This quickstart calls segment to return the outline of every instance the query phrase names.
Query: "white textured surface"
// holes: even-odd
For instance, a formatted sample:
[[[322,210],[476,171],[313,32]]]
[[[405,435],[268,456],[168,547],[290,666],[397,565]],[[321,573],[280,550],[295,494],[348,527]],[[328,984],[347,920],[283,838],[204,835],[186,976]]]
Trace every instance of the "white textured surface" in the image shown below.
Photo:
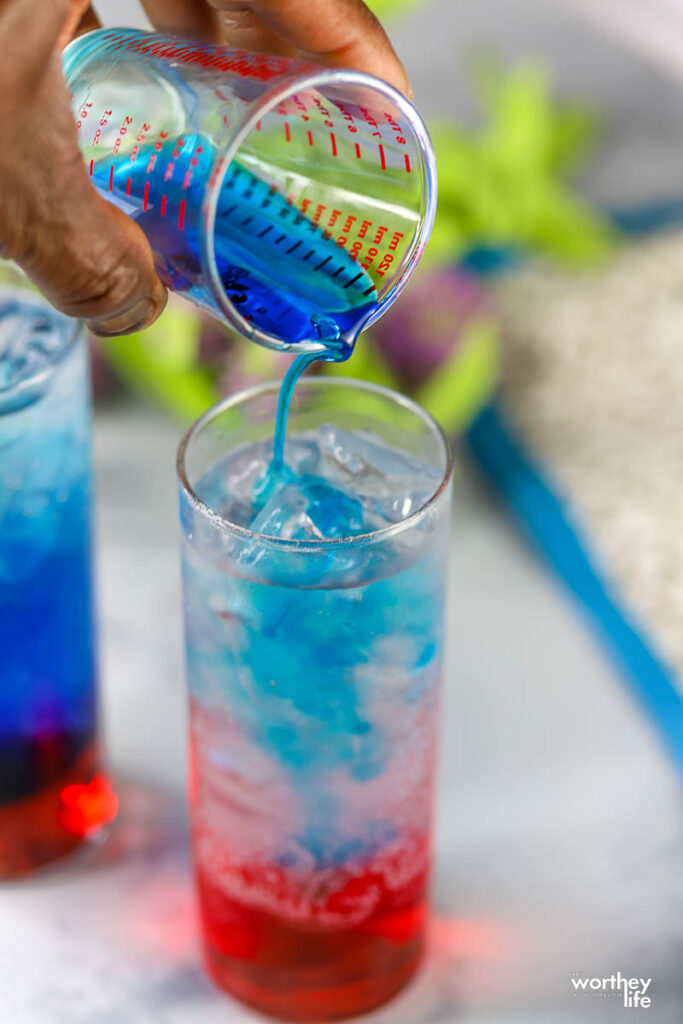
[[[506,326],[504,406],[529,449],[571,503],[571,512],[593,546],[593,552],[663,654],[683,679],[683,362],[680,355],[683,335],[683,233],[675,232],[623,249],[607,267],[582,274],[532,269],[511,276],[499,291]]]
[[[546,577],[484,492],[466,475],[458,486],[451,558],[450,649],[446,677],[435,877],[436,913],[429,964],[416,984],[395,1005],[369,1019],[377,1024],[608,1024],[622,1020],[623,1010],[609,1000],[573,1000],[568,979],[573,971],[599,975],[616,970],[653,977],[653,1008],[643,1020],[677,1024],[683,1013],[680,968],[683,940],[681,864],[683,828],[678,785],[658,746],[571,608]],[[108,844],[88,863],[72,863],[28,883],[0,888],[0,1022],[10,1024],[241,1024],[258,1020],[213,989],[200,970],[184,821],[184,697],[182,677],[174,458],[178,427],[152,413],[132,408],[104,413],[97,424],[99,480],[105,710],[111,757],[122,795],[122,815]]]

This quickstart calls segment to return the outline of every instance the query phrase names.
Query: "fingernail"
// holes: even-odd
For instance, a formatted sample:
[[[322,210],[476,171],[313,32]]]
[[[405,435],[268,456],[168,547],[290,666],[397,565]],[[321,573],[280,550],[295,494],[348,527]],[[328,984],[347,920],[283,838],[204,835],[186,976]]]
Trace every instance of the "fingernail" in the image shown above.
[[[148,299],[141,300],[128,310],[112,317],[87,321],[87,325],[90,331],[98,336],[106,338],[129,334],[143,329],[155,321],[164,309],[167,299],[167,293],[165,289],[161,289],[161,293],[156,300]]]

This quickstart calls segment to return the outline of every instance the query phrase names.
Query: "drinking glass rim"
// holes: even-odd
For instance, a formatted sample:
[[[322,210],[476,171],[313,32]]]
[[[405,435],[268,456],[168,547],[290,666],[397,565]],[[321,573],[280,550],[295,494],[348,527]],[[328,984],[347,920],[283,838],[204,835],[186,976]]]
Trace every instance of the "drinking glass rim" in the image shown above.
[[[49,354],[44,363],[29,376],[21,379],[8,387],[0,387],[0,415],[4,415],[1,408],[2,404],[24,392],[28,392],[48,381],[57,368],[66,360],[80,339],[85,336],[85,325],[83,320],[70,317],[56,309],[39,293],[26,286],[0,281],[0,298],[5,294],[16,296],[20,301],[37,308],[47,310],[48,314],[65,321],[72,321],[72,327],[64,346]]]
[[[388,399],[418,417],[439,441],[445,453],[446,462],[440,483],[434,492],[419,508],[400,521],[363,534],[317,540],[280,538],[256,532],[232,522],[211,508],[200,498],[189,482],[186,471],[185,456],[195,436],[212,420],[227,410],[266,393],[279,393],[281,381],[269,381],[243,389],[215,404],[192,424],[181,440],[176,457],[176,471],[182,490],[190,505],[215,527],[244,539],[257,540],[270,546],[298,553],[374,543],[391,538],[421,522],[450,485],[455,462],[452,444],[437,421],[415,401],[400,393],[382,385],[347,377],[308,377],[297,382],[296,389],[318,387],[349,387]]]

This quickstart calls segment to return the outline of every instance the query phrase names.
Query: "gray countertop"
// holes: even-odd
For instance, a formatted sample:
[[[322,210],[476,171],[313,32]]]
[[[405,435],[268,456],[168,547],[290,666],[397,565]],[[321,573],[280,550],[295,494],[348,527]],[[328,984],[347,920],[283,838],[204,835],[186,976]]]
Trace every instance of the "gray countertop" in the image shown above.
[[[608,975],[614,971],[652,978],[652,1010],[630,1012],[658,1024],[679,1023],[683,1011],[680,966],[683,949],[682,818],[678,781],[650,731],[567,600],[545,574],[467,467],[457,483],[451,554],[451,597],[436,841],[435,914],[427,968],[404,996],[371,1019],[386,1024],[611,1022],[623,1019],[618,1001],[571,994],[570,974]],[[184,690],[181,649],[174,454],[180,428],[152,411],[127,406],[99,414],[96,429],[100,522],[99,529],[104,717],[111,764],[121,796],[121,816],[107,844],[88,858],[72,860],[35,880],[0,888],[0,1021],[10,1024],[236,1024],[258,1019],[211,987],[200,968],[184,814]]]

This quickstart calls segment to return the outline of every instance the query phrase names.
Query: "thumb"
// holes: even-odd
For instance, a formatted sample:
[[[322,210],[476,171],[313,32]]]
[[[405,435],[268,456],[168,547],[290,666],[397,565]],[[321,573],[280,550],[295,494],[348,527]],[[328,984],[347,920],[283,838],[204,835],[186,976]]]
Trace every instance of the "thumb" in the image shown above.
[[[139,227],[119,210],[99,196],[91,184],[79,148],[68,95],[56,54],[15,113],[14,103],[0,110],[0,119],[12,144],[0,151],[0,249],[3,255],[15,260],[39,286],[53,304],[64,313],[86,319],[91,330],[104,336],[129,333],[151,324],[164,309],[167,293],[156,273],[151,248]]]

